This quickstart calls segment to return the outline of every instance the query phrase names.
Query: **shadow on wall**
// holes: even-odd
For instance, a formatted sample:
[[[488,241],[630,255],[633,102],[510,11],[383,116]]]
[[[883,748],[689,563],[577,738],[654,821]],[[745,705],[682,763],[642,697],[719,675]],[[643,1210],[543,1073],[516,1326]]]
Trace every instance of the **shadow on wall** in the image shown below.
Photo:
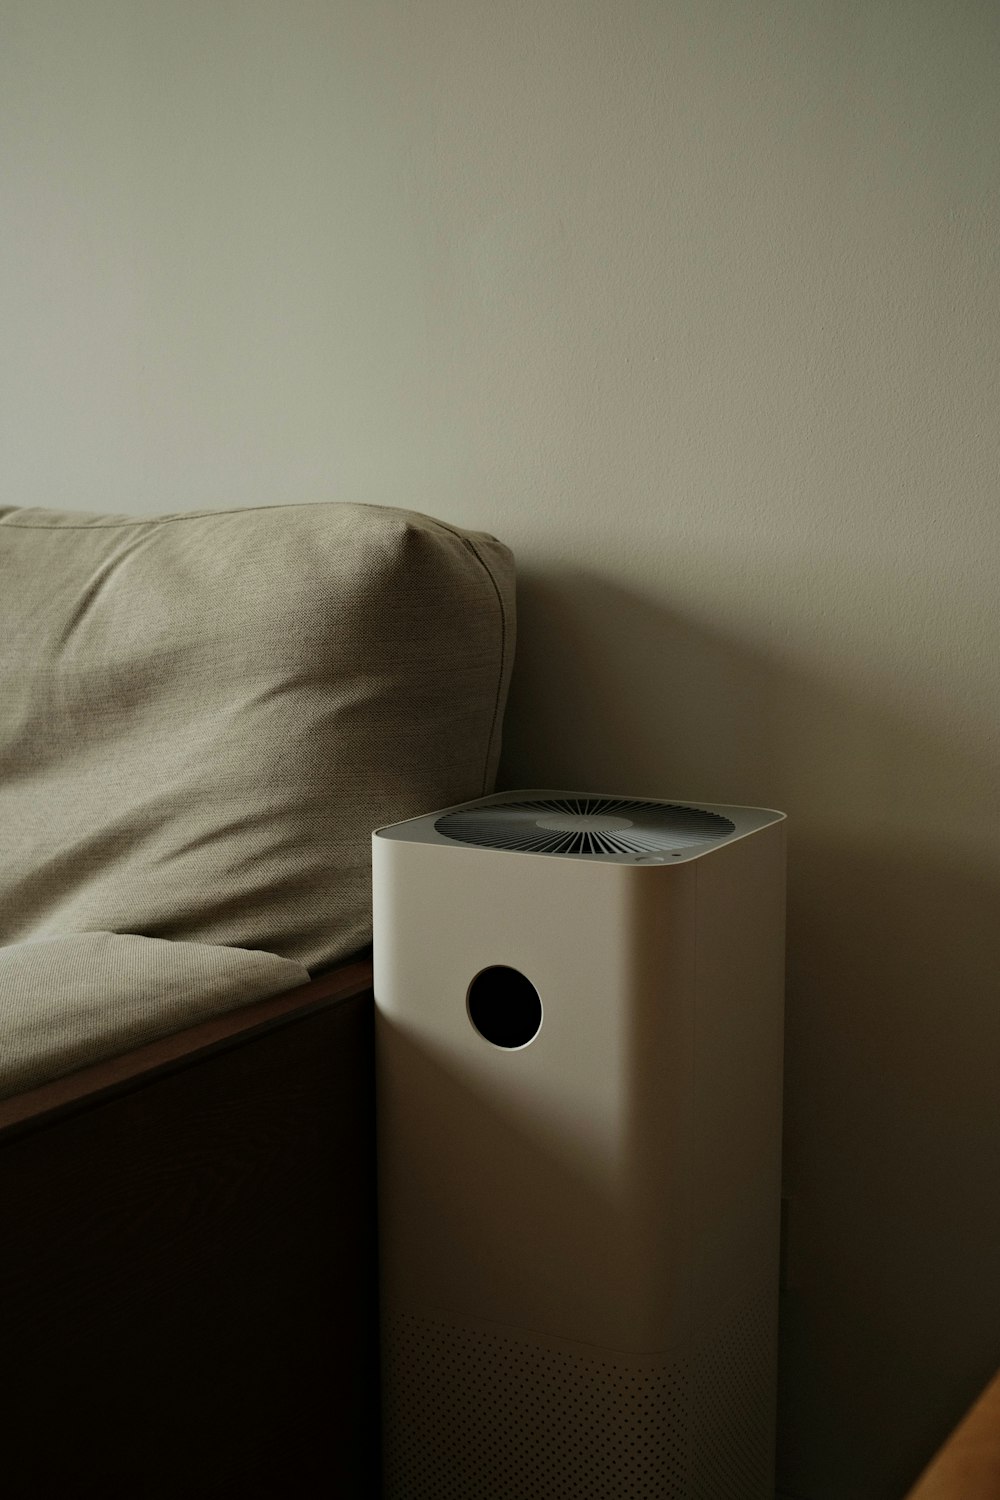
[[[897,1500],[1000,1360],[1000,1088],[1000,873],[983,852],[998,775],[984,750],[954,742],[928,723],[905,722],[863,695],[727,638],[597,576],[569,572],[521,579],[519,645],[499,783],[775,806],[789,813],[789,935],[786,1059],[785,1189],[791,1201],[788,1288],[783,1300],[779,1480],[788,1492],[816,1500]]]

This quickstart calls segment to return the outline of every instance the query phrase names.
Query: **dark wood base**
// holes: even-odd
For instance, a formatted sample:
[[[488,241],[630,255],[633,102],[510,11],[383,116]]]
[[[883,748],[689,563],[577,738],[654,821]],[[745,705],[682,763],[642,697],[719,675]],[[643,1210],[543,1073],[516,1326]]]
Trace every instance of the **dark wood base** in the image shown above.
[[[371,973],[368,963],[354,963],[276,1001],[264,1002],[0,1105],[0,1471],[8,1500],[126,1500],[327,1496],[334,1500],[369,1500],[378,1493],[376,1256]]]

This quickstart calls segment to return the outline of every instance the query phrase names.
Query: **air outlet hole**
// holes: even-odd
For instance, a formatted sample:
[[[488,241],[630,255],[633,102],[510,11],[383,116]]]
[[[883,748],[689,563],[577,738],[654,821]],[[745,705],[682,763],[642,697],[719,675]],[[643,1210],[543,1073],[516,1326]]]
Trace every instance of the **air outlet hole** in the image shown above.
[[[542,1006],[537,990],[524,975],[512,967],[496,965],[482,970],[470,984],[467,997],[467,1008],[473,1026],[486,1040],[499,1047],[513,1049],[527,1045],[539,1031],[542,1020]]]

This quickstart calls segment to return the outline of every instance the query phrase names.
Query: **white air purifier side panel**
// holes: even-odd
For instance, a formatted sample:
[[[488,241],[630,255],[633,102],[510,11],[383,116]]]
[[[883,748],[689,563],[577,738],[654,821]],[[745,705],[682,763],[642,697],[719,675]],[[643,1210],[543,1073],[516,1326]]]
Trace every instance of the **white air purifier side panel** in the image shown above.
[[[704,1327],[717,1315],[721,1300],[748,1294],[752,1283],[771,1288],[776,1319],[780,1223],[785,921],[785,824],[780,823],[698,862],[697,972],[691,1130],[692,1263],[689,1280],[696,1326]]]
[[[652,1351],[681,1336],[687,1305],[681,1282],[686,1253],[695,919],[693,866],[662,872],[671,890],[652,924],[642,918],[643,870],[578,862],[561,864],[555,881],[550,860],[505,852],[376,841],[376,975],[379,1084],[381,1269],[384,1302],[431,1316],[468,1317],[626,1352]],[[470,1024],[465,1002],[470,981],[491,964],[524,972],[537,989],[544,1009],[541,1029],[529,1046],[509,1051],[487,1043]]]
[[[779,1207],[784,840],[780,820],[673,865],[558,858],[427,841],[375,836],[374,875],[386,1500],[771,1500]],[[531,980],[542,1002],[542,1025],[531,1043],[513,1050],[494,1046],[475,1031],[465,1005],[470,982],[492,964],[517,969]]]

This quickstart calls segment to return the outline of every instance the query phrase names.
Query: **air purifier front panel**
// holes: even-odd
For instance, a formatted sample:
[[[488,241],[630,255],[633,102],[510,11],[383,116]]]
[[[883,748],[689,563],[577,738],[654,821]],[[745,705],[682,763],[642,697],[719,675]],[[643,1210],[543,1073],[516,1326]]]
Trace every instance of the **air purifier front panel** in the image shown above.
[[[628,800],[514,792],[381,831],[373,838],[379,1133],[380,1257],[386,1378],[386,1497],[530,1497],[757,1496],[769,1485],[779,1202],[783,864],[782,817],[756,810],[637,804],[633,839],[667,836],[656,849],[622,847]],[[495,847],[472,841],[508,820],[515,840],[558,841],[560,848]],[[568,803],[569,811],[542,807],[536,831],[520,810],[539,802]],[[705,1489],[708,1458],[733,1474]]]

